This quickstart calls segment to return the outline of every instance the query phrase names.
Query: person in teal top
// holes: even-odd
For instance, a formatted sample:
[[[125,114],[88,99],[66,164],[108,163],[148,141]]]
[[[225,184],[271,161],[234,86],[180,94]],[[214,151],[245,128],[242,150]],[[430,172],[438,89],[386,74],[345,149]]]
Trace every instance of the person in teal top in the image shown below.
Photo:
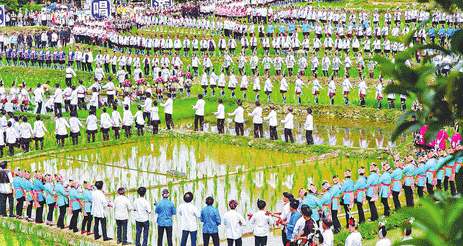
[[[82,222],[82,234],[87,233],[87,235],[89,235],[93,234],[91,231],[91,225],[93,217],[91,213],[92,205],[92,194],[93,186],[86,181],[84,181],[83,186],[84,190],[82,194],[84,205],[84,218]]]
[[[77,222],[79,214],[82,211],[81,206],[81,201],[83,198],[82,194],[77,190],[78,186],[77,182],[73,181],[72,183],[71,181],[71,188],[69,192],[70,208],[71,206],[72,211],[72,215],[69,227],[70,230],[73,230],[74,233],[79,231],[77,226]]]
[[[367,186],[366,199],[368,200],[370,209],[371,217],[371,221],[375,221],[378,220],[378,215],[376,205],[375,203],[378,198],[378,193],[379,175],[377,174],[378,170],[378,166],[374,163],[372,163],[370,167],[370,174],[367,179],[367,181],[366,188]]]
[[[332,181],[333,185],[330,191],[331,195],[331,212],[334,229],[335,234],[341,230],[341,226],[340,222],[338,218],[338,210],[340,209],[340,205],[339,201],[341,194],[341,190],[339,184],[339,179],[337,175],[333,176]]]
[[[309,35],[310,29],[310,25],[306,19],[305,22],[302,26],[303,36]]]
[[[24,180],[23,182],[24,172],[19,168],[17,168],[15,174],[15,178],[13,179],[13,183],[14,191],[17,203],[16,206],[16,218],[22,218],[22,212],[24,204],[25,198],[26,193],[24,187]]]
[[[427,162],[426,163],[426,184],[427,190],[429,195],[434,195],[435,178],[437,170],[437,166],[436,164],[437,162],[436,157],[433,151],[429,151],[427,156],[428,158]]]
[[[289,35],[292,36],[294,34],[295,30],[295,25],[293,20],[291,23],[291,24],[288,25],[288,27]]]
[[[424,156],[420,156],[418,159],[418,167],[419,168],[415,169],[414,176],[417,177],[417,185],[416,183],[418,197],[422,198],[424,194],[424,189],[426,181],[426,160]]]
[[[271,24],[267,26],[267,36],[269,37],[273,37],[274,30],[274,26]]]
[[[31,194],[34,187],[30,181],[31,176],[30,172],[27,171],[24,176],[23,183],[23,187],[27,194],[28,208],[27,206],[26,214],[29,221],[33,221],[32,217],[33,199]]]
[[[346,214],[346,218],[349,218],[350,210],[351,209],[355,199],[354,198],[354,182],[351,178],[352,172],[351,170],[347,170],[344,172],[345,178],[345,179],[342,185],[340,192],[342,195],[342,201],[344,209]],[[347,228],[347,223],[346,226]]]
[[[43,195],[44,187],[44,182],[42,174],[40,172],[36,172],[35,175],[35,179],[33,182],[33,189],[34,201],[38,203],[38,205],[36,209],[36,218],[35,222],[38,223],[43,223],[43,211],[45,203],[45,199]]]
[[[365,171],[365,167],[358,168],[358,172],[359,176],[355,184],[354,189],[356,192],[355,198],[355,202],[357,206],[359,218],[359,223],[364,223],[365,221],[365,217],[363,207],[363,199],[366,188],[366,186],[367,182],[365,176],[364,178]]]
[[[302,201],[300,205],[305,205],[309,206],[312,211],[312,216],[311,216],[314,221],[319,221],[320,219],[319,215],[318,210],[321,210],[322,206],[319,199],[315,196],[316,192],[316,188],[314,184],[309,184],[308,193],[306,196]]]
[[[286,232],[287,240],[289,241],[292,239],[293,235],[292,235],[297,221],[301,216],[300,212],[297,210],[299,206],[299,201],[295,199],[292,199],[290,202],[290,212],[291,212],[289,221],[283,223],[286,223]]]
[[[401,161],[399,156],[396,156],[395,159],[394,164],[395,170],[391,173],[392,189],[392,193],[395,210],[396,210],[400,209],[401,205],[399,200],[399,196],[402,188],[403,165],[403,162]]]
[[[56,178],[55,190],[57,197],[58,195],[58,201],[57,199],[59,210],[59,215],[57,225],[58,228],[64,229],[64,219],[66,212],[67,204],[68,206],[67,194],[66,190],[63,185],[63,177],[59,174]]]
[[[322,206],[324,217],[330,217],[330,215],[331,211],[329,209],[331,201],[331,196],[330,189],[331,189],[330,185],[328,181],[324,180],[322,184],[322,190],[324,193],[320,199],[319,201]]]
[[[48,211],[46,223],[48,225],[54,225],[53,220],[53,214],[56,203],[55,200],[55,193],[53,183],[53,178],[50,174],[46,174],[44,178],[45,179],[44,192],[46,196],[46,203],[48,206]]]
[[[286,31],[286,26],[283,24],[279,26],[279,30],[278,28],[280,34],[284,34]]]
[[[381,197],[381,203],[383,204],[384,210],[384,216],[389,216],[390,214],[390,208],[388,203],[388,199],[390,190],[391,180],[391,175],[392,169],[390,168],[390,164],[387,162],[383,162],[382,165],[383,174],[380,176],[379,181],[380,182],[379,197]]]
[[[443,169],[443,164],[452,156],[446,156],[445,152],[444,150],[440,150],[439,153],[439,157],[437,160],[436,166],[435,168],[437,171],[436,177],[437,181],[436,187],[438,190],[442,190],[442,182],[444,174]]]
[[[414,164],[415,162],[412,156],[410,156],[406,159],[408,164],[404,167],[403,171],[403,175],[405,176],[404,188],[406,200],[406,203],[408,207],[413,207],[414,205],[413,193],[414,179],[415,166]]]
[[[450,178],[454,173],[455,160],[452,160],[445,164],[445,169],[444,186],[444,190],[447,191],[448,191],[449,187],[449,183],[450,183],[450,187],[451,193],[454,197],[456,194],[455,186],[454,182],[449,182]],[[452,148],[449,148],[447,154],[448,152],[448,157],[447,155],[446,160],[452,159],[453,158],[453,154],[454,152]]]

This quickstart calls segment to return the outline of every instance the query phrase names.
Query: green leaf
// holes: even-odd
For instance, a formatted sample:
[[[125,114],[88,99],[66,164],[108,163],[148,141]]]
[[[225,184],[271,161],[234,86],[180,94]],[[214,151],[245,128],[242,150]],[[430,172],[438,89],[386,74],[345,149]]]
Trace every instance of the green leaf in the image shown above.
[[[403,133],[408,129],[413,127],[419,129],[420,126],[417,121],[405,121],[397,126],[392,135],[392,141],[394,141]]]
[[[454,33],[450,41],[451,45],[451,50],[458,53],[463,54],[463,32],[461,29]]]

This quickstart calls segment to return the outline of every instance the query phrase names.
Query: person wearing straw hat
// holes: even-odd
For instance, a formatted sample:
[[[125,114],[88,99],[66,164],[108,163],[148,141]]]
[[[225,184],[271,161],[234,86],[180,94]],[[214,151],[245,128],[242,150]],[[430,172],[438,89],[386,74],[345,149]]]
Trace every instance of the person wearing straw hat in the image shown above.
[[[408,207],[413,207],[414,205],[413,190],[415,186],[414,182],[415,162],[412,156],[408,156],[410,157],[407,157],[407,162],[408,164],[404,166],[403,173],[405,177],[405,180],[403,188],[404,188],[406,200],[406,203]]]
[[[363,208],[363,204],[365,193],[367,181],[364,175],[365,173],[365,167],[360,167],[358,170],[358,175],[359,175],[354,187],[355,193],[355,204],[356,202],[359,218],[359,224],[361,224],[365,222],[365,217]]]
[[[342,184],[341,190],[342,198],[342,202],[346,215],[346,221],[349,217],[350,213],[350,209],[354,208],[353,207],[354,201],[354,182],[351,178],[352,174],[352,170],[346,170],[344,173],[345,179],[343,183]],[[347,225],[346,223],[346,227],[347,229]]]
[[[172,239],[172,216],[176,214],[177,211],[172,201],[169,200],[170,192],[168,189],[164,188],[161,192],[162,200],[155,204],[156,207],[154,212],[158,215],[157,219],[158,229],[158,242],[157,240],[158,246],[163,245],[163,240],[164,230],[166,233],[166,237],[168,246],[173,246]]]
[[[401,192],[402,186],[403,167],[403,163],[400,159],[399,155],[394,156],[394,171],[392,171],[391,176],[390,174],[392,185],[392,189],[391,187],[392,194],[395,210],[396,210],[400,209],[401,205],[399,198]]]
[[[356,221],[354,217],[350,217],[347,221],[348,227],[348,229],[350,232],[349,236],[347,237],[345,242],[345,246],[357,246],[362,245],[362,235],[357,230],[357,229],[359,225]]]
[[[371,217],[370,221],[374,221],[378,220],[378,215],[376,205],[375,203],[378,199],[378,186],[379,182],[378,167],[374,162],[370,166],[370,174],[367,179],[367,181],[366,188],[367,186],[366,199],[368,200],[370,209]]]
[[[390,196],[390,187],[392,179],[391,180],[391,175],[392,169],[390,168],[390,164],[387,162],[382,162],[382,169],[383,173],[380,177],[379,182],[380,182],[379,197],[381,197],[381,203],[383,204],[384,210],[384,216],[389,216],[390,214],[390,208],[388,203],[388,199]]]
[[[242,215],[237,212],[236,211],[236,207],[238,206],[238,202],[235,200],[230,200],[229,205],[230,209],[223,217],[223,219],[224,225],[226,229],[226,236],[228,245],[231,246],[235,245],[236,246],[241,246],[242,244],[242,231],[241,227],[246,225],[246,222]]]

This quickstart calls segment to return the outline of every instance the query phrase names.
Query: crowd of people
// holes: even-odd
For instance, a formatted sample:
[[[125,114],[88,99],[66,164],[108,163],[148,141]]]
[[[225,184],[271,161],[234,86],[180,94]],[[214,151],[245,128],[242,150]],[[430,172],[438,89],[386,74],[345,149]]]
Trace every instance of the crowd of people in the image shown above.
[[[241,227],[249,223],[253,226],[256,245],[266,245],[268,234],[275,224],[282,228],[282,237],[283,245],[305,245],[306,240],[317,245],[333,245],[333,235],[341,231],[343,227],[338,217],[344,208],[346,223],[345,228],[353,232],[346,240],[346,246],[358,245],[363,240],[356,230],[358,224],[381,220],[376,205],[381,202],[384,210],[382,218],[390,216],[392,210],[388,204],[391,198],[395,209],[401,208],[400,196],[405,193],[406,206],[413,207],[415,203],[415,198],[421,198],[426,194],[433,195],[436,190],[449,190],[451,195],[456,196],[455,176],[461,169],[461,157],[451,161],[453,152],[462,149],[458,141],[454,141],[448,149],[445,143],[439,141],[435,147],[427,150],[418,149],[416,157],[410,155],[403,159],[399,156],[395,156],[392,167],[388,161],[380,164],[371,163],[368,177],[366,167],[361,167],[357,170],[358,176],[357,180],[353,180],[352,170],[345,170],[343,180],[335,174],[330,181],[325,180],[320,188],[312,183],[306,188],[301,189],[296,196],[288,192],[283,193],[283,207],[281,211],[273,213],[266,211],[266,203],[262,200],[257,201],[258,212],[248,215],[248,219],[235,211],[239,201],[233,200],[229,202],[230,211],[221,215],[213,205],[215,200],[208,196],[205,201],[207,206],[201,210],[191,203],[194,197],[192,192],[186,192],[183,198],[184,203],[176,207],[169,199],[170,192],[166,189],[161,190],[162,199],[154,204],[155,210],[151,211],[151,203],[145,196],[147,189],[141,186],[138,190],[139,198],[132,202],[125,197],[125,189],[120,187],[117,191],[118,195],[112,203],[107,199],[103,190],[103,181],[97,181],[94,186],[90,182],[74,180],[64,181],[61,175],[46,174],[36,171],[32,173],[16,168],[13,174],[9,171],[6,160],[1,163],[0,180],[0,211],[3,216],[8,216],[44,224],[44,208],[48,208],[45,224],[65,228],[88,235],[94,234],[95,239],[112,240],[107,236],[106,223],[109,208],[114,209],[117,226],[117,242],[127,244],[127,222],[130,216],[136,220],[136,244],[147,245],[149,232],[151,213],[157,213],[158,235],[158,245],[162,245],[163,236],[166,231],[168,244],[172,246],[172,217],[176,214],[181,217],[182,236],[181,245],[185,245],[190,234],[193,246],[196,241],[199,220],[204,223],[202,228],[204,245],[208,245],[211,238],[214,245],[218,245],[219,239],[218,228],[222,223],[225,227],[225,236],[229,244],[241,245],[243,233]],[[363,203],[368,203],[371,216],[367,221],[364,213]],[[379,233],[383,245],[391,245],[390,239],[383,242],[387,232]],[[67,209],[72,215],[69,226],[64,225]],[[59,217],[55,224],[54,209],[59,209]],[[358,219],[353,218],[354,204],[357,209]],[[78,228],[80,212],[84,217]],[[92,218],[96,219],[92,230]],[[27,206],[25,217],[22,211]],[[35,217],[31,216],[35,209]],[[141,244],[141,234],[144,238]]]

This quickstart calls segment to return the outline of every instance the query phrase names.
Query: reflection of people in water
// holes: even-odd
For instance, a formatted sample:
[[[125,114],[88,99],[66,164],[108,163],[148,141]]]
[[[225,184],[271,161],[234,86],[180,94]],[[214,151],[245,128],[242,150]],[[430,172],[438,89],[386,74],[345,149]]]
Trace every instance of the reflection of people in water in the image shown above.
[[[383,148],[384,141],[384,137],[382,133],[382,131],[380,128],[378,131],[378,135],[376,137],[376,147],[379,148]]]
[[[314,126],[314,136],[313,134],[314,144],[316,145],[320,144],[324,144],[324,140],[318,132],[318,126]]]
[[[336,145],[337,141],[337,137],[334,126],[331,126],[328,134],[329,141],[329,145],[334,146]]]
[[[367,148],[368,146],[368,142],[365,135],[365,129],[360,129],[359,147],[362,148]]]
[[[389,134],[388,147],[396,147],[396,141],[392,141],[392,132]]]
[[[349,133],[350,133],[350,128],[346,128],[344,132],[343,142],[343,146],[351,147],[353,146],[353,142],[351,141]]]

